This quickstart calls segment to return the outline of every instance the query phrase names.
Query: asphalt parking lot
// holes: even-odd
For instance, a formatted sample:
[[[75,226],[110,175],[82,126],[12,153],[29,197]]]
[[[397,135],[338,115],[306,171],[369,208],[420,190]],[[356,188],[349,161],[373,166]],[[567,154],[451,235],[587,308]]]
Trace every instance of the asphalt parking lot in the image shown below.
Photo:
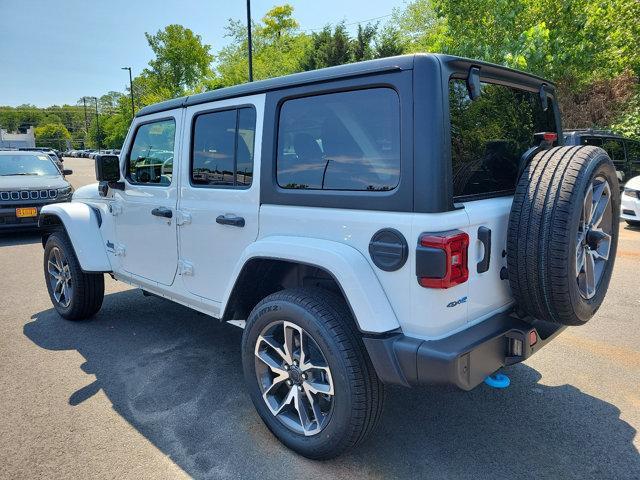
[[[622,225],[615,272],[606,302],[588,326],[569,329],[525,363],[506,369],[513,383],[507,390],[495,390],[483,385],[468,393],[451,388],[389,389],[384,417],[378,431],[356,451],[332,461],[314,463],[285,449],[261,423],[244,389],[240,363],[240,330],[161,299],[144,297],[140,292],[107,278],[103,310],[91,321],[74,323],[62,320],[51,307],[42,275],[42,248],[38,233],[0,234],[0,354],[0,475],[4,478],[276,478],[280,479],[373,478],[640,478],[640,286],[640,231]],[[93,181],[93,161],[85,159],[66,159],[65,166],[75,171],[69,178],[76,187]]]

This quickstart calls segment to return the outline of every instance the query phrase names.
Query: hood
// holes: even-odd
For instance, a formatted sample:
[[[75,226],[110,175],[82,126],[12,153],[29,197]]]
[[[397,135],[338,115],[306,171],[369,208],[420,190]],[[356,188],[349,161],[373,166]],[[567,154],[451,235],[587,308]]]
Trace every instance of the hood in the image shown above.
[[[637,176],[632,178],[627,182],[625,183],[624,187],[636,190],[640,190],[640,176]]]
[[[20,175],[16,176],[0,176],[0,190],[16,190],[39,189],[55,189],[64,188],[70,185],[62,176],[56,175],[47,176],[41,175],[25,175],[23,176]]]

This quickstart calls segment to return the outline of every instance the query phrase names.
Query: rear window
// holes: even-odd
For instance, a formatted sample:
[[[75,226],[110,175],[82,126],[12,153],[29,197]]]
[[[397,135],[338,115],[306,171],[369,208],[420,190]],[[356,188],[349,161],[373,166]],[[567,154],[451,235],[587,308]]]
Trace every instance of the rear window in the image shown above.
[[[534,134],[540,132],[557,132],[552,102],[550,98],[548,109],[544,111],[539,97],[539,93],[521,90],[498,84],[482,83],[482,95],[472,102],[468,94],[465,80],[451,79],[449,92],[451,125],[453,190],[456,198],[506,195],[512,193],[515,188],[521,156],[534,144]]]
[[[370,89],[320,95],[289,100],[282,105],[279,122],[277,166],[277,181],[280,187],[287,189],[373,191],[390,191],[398,185],[400,176],[400,116],[399,97],[393,89],[387,88]]]

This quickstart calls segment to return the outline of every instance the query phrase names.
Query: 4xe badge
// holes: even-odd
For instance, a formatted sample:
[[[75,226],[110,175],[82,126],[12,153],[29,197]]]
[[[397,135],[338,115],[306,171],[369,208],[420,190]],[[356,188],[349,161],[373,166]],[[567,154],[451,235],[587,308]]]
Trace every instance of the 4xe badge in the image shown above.
[[[451,308],[456,306],[462,304],[466,303],[467,299],[467,297],[466,296],[451,302],[447,304],[447,308]]]

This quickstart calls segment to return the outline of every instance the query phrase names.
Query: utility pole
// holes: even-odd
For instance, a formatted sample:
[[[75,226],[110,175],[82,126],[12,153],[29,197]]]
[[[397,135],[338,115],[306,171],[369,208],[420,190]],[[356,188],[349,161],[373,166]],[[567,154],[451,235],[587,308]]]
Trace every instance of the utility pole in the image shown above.
[[[247,19],[248,41],[248,54],[249,78],[249,82],[253,81],[252,53],[252,42],[251,21],[250,0],[247,0]]]
[[[121,67],[122,70],[129,70],[130,88],[131,103],[132,111],[132,119],[135,115],[134,98],[132,80],[132,71],[131,67]]]
[[[95,101],[96,124],[97,126],[97,138],[98,152],[100,152],[101,151],[100,136],[99,119],[98,108],[98,98],[96,97],[89,97],[94,99]]]
[[[84,106],[85,127],[85,134],[88,133],[88,121],[87,112],[86,97],[83,96],[82,98]]]

